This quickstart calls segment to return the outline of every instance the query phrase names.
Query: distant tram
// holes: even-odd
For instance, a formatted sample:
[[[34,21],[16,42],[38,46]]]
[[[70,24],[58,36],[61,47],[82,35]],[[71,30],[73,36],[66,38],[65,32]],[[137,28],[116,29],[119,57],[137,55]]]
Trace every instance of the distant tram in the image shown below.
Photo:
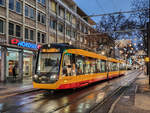
[[[47,89],[57,90],[58,89],[64,89],[79,88],[95,82],[103,80],[108,79],[122,75],[126,72],[126,65],[124,61],[118,60],[112,58],[108,58],[104,56],[91,52],[81,49],[79,49],[67,44],[47,44],[42,46],[39,50],[36,63],[36,69],[35,74],[33,77],[33,86],[34,88]]]

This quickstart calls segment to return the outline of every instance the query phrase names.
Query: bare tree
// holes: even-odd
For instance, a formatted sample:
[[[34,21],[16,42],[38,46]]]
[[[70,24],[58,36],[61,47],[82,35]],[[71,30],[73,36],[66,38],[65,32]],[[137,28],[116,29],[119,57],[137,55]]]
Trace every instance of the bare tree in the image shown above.
[[[137,12],[131,15],[133,20],[136,22],[136,27],[141,29],[145,28],[146,29],[146,25],[149,19],[148,18],[149,13],[148,10],[144,10],[146,11]],[[140,10],[149,9],[149,0],[132,0],[131,2],[132,6],[131,6],[133,10]],[[139,43],[143,43],[143,49],[145,50],[146,47],[147,49],[147,43],[146,30],[137,30],[138,31],[134,32],[134,35],[138,38],[143,40],[139,41]],[[137,45],[140,45],[139,48],[142,49],[140,44]]]
[[[109,34],[109,36],[113,38],[115,40],[119,39],[125,36],[126,35],[132,35],[132,32],[121,32],[128,29],[132,29],[135,25],[134,21],[130,20],[130,18],[127,18],[124,14],[120,13],[121,14],[112,15],[102,16],[100,21],[97,24],[96,29],[101,32],[105,32]]]

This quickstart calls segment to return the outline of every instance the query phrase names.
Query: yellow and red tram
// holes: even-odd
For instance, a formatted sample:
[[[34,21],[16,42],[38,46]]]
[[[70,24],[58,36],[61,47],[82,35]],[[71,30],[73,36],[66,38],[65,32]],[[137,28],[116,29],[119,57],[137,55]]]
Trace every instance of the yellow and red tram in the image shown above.
[[[116,77],[125,73],[126,72],[125,68],[126,66],[124,62],[125,61],[117,60],[112,58],[108,58],[104,56],[95,53],[80,49],[74,47],[67,44],[46,44],[41,47],[38,53],[36,65],[36,69],[35,74],[33,77],[33,84],[34,88],[49,89],[64,89],[77,88],[85,86],[94,82],[95,82],[111,78]]]

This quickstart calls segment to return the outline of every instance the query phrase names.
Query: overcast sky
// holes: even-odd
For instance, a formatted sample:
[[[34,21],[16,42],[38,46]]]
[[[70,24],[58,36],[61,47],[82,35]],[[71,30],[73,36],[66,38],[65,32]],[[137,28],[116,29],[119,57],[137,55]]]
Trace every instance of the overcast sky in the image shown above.
[[[133,1],[131,0],[74,0],[81,9],[89,15],[94,14],[101,14],[115,12],[122,11],[126,11],[131,10],[130,7],[131,6],[130,1]],[[99,18],[97,16],[96,18],[92,18],[96,21],[98,21]]]

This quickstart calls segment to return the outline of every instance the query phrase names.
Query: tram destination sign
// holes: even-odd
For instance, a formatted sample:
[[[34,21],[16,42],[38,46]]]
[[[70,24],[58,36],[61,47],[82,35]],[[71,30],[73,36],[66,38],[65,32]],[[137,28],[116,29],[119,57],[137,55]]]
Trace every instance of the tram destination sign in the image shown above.
[[[27,42],[21,41],[17,40],[19,39],[14,38],[12,39],[11,40],[11,44],[21,46],[19,47],[24,47],[37,50],[38,49],[42,46],[40,45],[39,45]]]

